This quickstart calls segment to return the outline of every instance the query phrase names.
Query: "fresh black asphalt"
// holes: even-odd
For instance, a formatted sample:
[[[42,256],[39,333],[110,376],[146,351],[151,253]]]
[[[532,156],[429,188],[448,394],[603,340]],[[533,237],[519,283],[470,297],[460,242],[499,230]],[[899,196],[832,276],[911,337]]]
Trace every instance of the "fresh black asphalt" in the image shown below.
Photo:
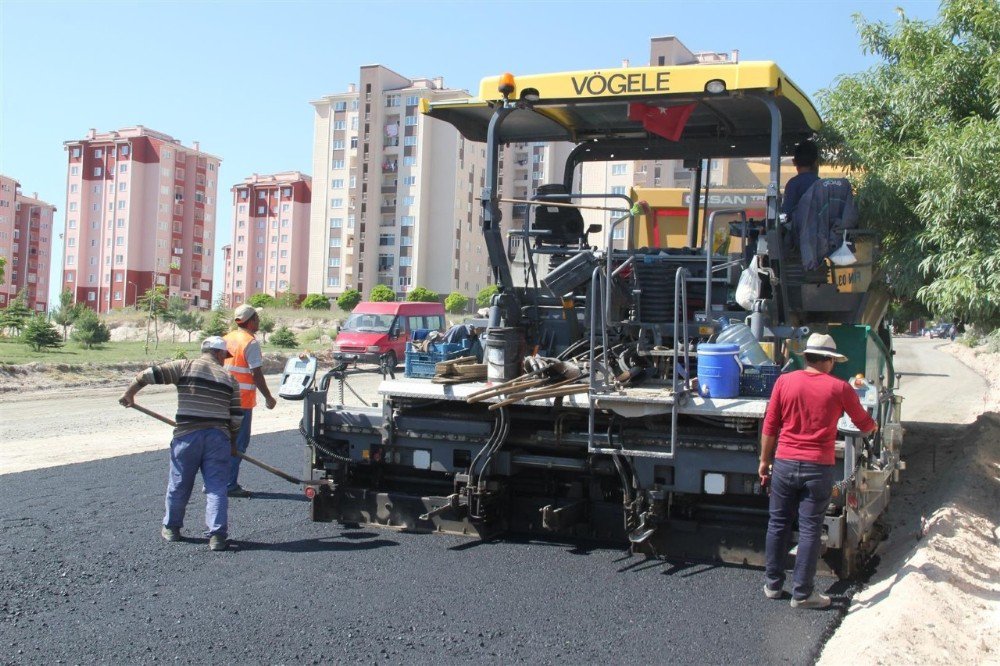
[[[189,507],[184,543],[164,543],[159,536],[168,461],[166,450],[86,463],[0,476],[0,662],[7,663],[275,663],[364,662],[369,663],[528,662],[746,664],[811,663],[843,611],[801,611],[763,597],[761,572],[745,568],[681,565],[630,557],[622,550],[515,540],[481,544],[461,539],[309,522],[307,504],[297,487],[245,464],[240,481],[260,494],[230,503],[230,525],[235,547],[225,553],[211,553],[201,535],[204,499],[197,491]],[[297,474],[301,471],[302,445],[296,431],[254,436],[249,453]]]

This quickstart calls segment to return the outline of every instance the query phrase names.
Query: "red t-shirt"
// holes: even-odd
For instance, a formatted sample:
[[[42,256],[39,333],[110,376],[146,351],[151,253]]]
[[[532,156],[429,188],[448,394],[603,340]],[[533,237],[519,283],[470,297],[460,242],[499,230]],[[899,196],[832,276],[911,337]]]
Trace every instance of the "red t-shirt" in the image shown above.
[[[763,435],[779,437],[775,458],[829,465],[835,464],[835,442],[839,417],[845,412],[862,432],[870,432],[876,428],[876,423],[862,406],[856,392],[847,382],[828,374],[800,370],[780,376],[774,387],[763,425]]]

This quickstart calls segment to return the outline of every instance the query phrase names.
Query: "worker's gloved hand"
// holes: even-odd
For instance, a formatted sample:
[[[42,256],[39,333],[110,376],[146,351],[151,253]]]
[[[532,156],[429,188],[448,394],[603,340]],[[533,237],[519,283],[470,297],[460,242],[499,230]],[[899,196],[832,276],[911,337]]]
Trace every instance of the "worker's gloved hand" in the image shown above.
[[[265,402],[267,409],[274,409],[277,403],[276,404],[276,399],[272,397],[267,397],[266,399],[265,397]]]

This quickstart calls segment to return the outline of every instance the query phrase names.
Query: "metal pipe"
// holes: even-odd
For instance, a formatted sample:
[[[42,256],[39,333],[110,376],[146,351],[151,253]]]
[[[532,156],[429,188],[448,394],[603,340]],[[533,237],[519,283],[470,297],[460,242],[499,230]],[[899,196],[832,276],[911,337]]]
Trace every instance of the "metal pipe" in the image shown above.
[[[697,233],[698,219],[700,208],[700,195],[702,175],[702,162],[700,158],[694,171],[691,188],[691,203],[689,207],[689,214],[687,230],[687,246],[693,248],[697,246]]]

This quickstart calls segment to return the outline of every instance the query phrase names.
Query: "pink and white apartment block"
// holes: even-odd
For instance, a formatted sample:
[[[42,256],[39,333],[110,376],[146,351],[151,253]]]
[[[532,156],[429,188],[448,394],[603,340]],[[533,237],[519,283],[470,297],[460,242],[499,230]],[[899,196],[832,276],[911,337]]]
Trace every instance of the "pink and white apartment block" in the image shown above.
[[[177,295],[199,308],[211,308],[219,158],[201,151],[197,141],[189,148],[167,135],[141,126],[103,133],[91,130],[83,140],[67,141],[68,166],[62,287],[72,292],[75,302],[82,302],[99,312],[134,305],[138,296],[155,284],[166,286],[169,295]]]
[[[25,294],[25,305],[33,311],[42,312],[46,311],[48,303],[51,238],[55,206],[38,199],[37,193],[30,197],[21,194],[19,183],[14,179],[0,175],[0,258],[5,259],[4,278],[0,285],[0,308],[5,307],[21,293]]]
[[[267,175],[255,174],[232,187],[233,199],[233,244],[225,246],[225,285],[223,291],[225,302],[231,306],[242,303],[255,294],[263,293],[275,296],[290,292],[300,299],[306,295],[309,233],[312,178],[297,171],[290,171]]]

